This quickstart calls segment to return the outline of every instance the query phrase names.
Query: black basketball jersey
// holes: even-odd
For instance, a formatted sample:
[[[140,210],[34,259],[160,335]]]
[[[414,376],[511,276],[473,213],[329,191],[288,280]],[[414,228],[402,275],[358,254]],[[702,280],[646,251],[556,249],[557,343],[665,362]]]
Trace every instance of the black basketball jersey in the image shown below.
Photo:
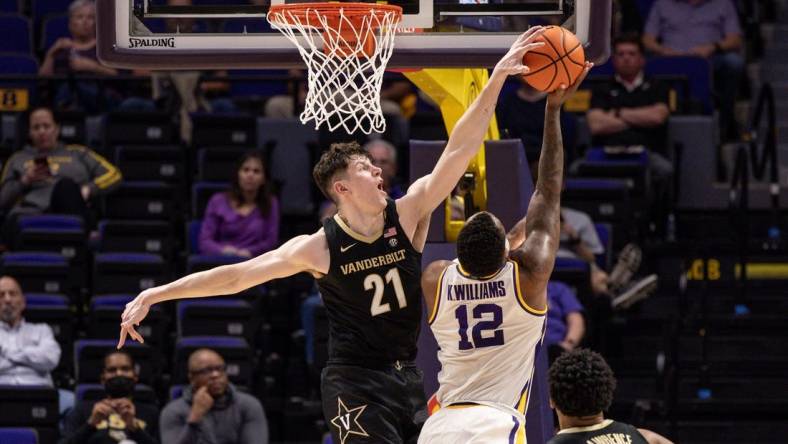
[[[340,363],[370,366],[384,366],[399,361],[415,360],[421,316],[421,253],[415,250],[399,223],[395,202],[388,198],[383,231],[377,238],[366,238],[354,232],[337,216],[324,222],[324,230],[330,253],[330,266],[327,274],[317,281],[326,309],[329,321],[329,363]]]
[[[604,444],[619,443],[648,444],[647,440],[640,434],[636,427],[628,424],[607,419],[600,423],[592,426],[570,428],[562,430],[547,443],[550,444]]]

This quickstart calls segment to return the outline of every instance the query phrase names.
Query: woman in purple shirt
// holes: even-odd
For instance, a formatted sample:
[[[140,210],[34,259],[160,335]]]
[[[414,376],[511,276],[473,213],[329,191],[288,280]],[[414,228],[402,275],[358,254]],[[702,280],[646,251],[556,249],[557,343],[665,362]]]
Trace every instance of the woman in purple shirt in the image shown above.
[[[263,160],[258,152],[247,152],[239,161],[236,175],[232,181],[231,189],[227,192],[216,193],[210,200],[207,206],[199,238],[200,254],[218,254],[251,257],[259,255],[276,247],[278,243],[279,221],[279,207],[277,199],[272,195],[267,180]]]

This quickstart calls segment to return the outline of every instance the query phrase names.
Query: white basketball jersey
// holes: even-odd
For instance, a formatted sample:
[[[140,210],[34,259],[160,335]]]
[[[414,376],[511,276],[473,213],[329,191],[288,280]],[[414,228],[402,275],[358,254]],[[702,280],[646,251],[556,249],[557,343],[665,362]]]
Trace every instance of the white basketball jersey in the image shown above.
[[[544,334],[546,310],[536,310],[528,306],[520,289],[518,265],[509,259],[498,273],[488,278],[474,279],[468,276],[456,262],[448,266],[441,276],[432,312],[428,321],[439,346],[438,356],[442,366],[438,378],[440,386],[436,395],[440,406],[468,402],[514,409],[523,414],[526,410],[530,383],[533,373],[535,356]]]

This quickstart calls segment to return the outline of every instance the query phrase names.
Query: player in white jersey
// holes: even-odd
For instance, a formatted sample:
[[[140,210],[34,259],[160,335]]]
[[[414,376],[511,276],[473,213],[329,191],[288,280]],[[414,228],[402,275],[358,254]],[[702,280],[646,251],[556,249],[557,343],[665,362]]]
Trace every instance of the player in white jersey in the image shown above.
[[[545,114],[544,138],[536,186],[526,216],[510,233],[512,252],[508,249],[507,235],[501,222],[491,213],[481,212],[470,217],[457,237],[457,261],[437,261],[430,264],[422,275],[422,286],[427,306],[432,308],[428,321],[440,348],[438,356],[443,368],[438,376],[440,386],[436,395],[440,409],[425,422],[418,442],[434,444],[525,443],[525,413],[536,353],[543,337],[547,307],[546,288],[554,263],[560,236],[560,199],[563,171],[563,148],[560,129],[560,108],[565,99],[571,95],[588,72],[588,67],[572,87],[563,86],[548,96]]]

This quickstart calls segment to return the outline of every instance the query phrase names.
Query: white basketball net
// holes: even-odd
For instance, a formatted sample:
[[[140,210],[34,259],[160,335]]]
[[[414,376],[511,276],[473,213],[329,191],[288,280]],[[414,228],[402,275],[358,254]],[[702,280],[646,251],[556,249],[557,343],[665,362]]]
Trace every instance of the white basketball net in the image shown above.
[[[312,8],[295,13],[289,10],[271,11],[267,17],[273,28],[280,30],[298,49],[308,69],[308,90],[303,111],[300,115],[301,122],[314,121],[316,130],[324,121],[331,132],[341,127],[350,134],[360,129],[365,134],[385,132],[385,122],[380,103],[380,93],[385,67],[392,54],[396,27],[402,16],[394,12],[371,9],[362,16],[354,16],[355,22],[350,20],[342,7],[338,6],[339,18],[328,17],[320,10]]]

